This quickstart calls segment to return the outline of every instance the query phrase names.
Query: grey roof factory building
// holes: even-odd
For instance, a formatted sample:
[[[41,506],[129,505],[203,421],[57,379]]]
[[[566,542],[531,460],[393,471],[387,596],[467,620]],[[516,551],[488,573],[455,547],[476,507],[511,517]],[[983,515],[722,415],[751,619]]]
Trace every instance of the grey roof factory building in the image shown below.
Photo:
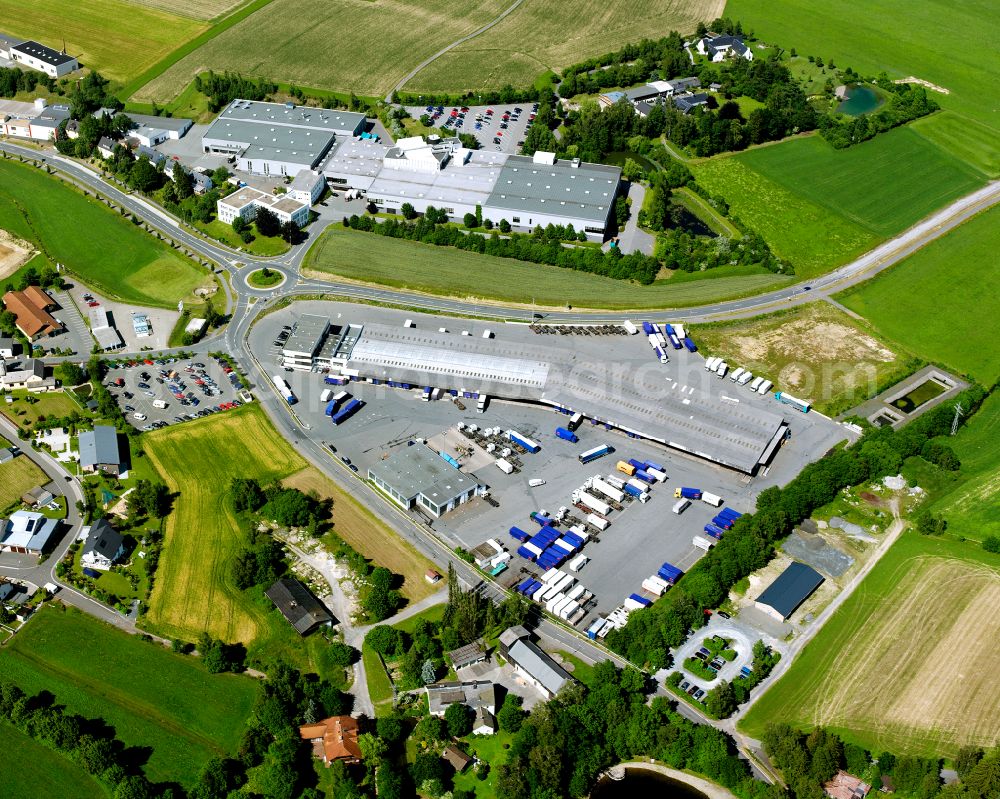
[[[367,121],[364,114],[345,111],[236,99],[223,110],[202,137],[202,146],[205,153],[228,155],[236,157],[236,169],[254,174],[296,176],[300,170],[316,168],[339,138],[351,138],[364,130]]]
[[[424,444],[413,444],[396,450],[390,457],[371,466],[368,471],[368,478],[402,507],[409,510],[417,507],[436,518],[470,500],[482,490],[482,486],[470,476],[461,472]]]
[[[778,621],[783,623],[825,580],[817,571],[802,563],[794,561],[785,570],[755,601],[756,607]]]

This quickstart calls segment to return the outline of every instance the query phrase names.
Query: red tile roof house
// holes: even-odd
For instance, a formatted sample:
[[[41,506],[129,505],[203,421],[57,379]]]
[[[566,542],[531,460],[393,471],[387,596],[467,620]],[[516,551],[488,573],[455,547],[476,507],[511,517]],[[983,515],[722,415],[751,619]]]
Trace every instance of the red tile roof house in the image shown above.
[[[832,779],[824,784],[824,790],[831,799],[864,799],[870,790],[870,786],[858,778],[840,769]]]
[[[309,740],[313,745],[313,753],[316,758],[322,760],[328,768],[333,761],[342,760],[348,765],[360,762],[362,757],[358,742],[359,729],[357,720],[349,716],[334,716],[313,724],[300,725],[300,735],[303,740]]]

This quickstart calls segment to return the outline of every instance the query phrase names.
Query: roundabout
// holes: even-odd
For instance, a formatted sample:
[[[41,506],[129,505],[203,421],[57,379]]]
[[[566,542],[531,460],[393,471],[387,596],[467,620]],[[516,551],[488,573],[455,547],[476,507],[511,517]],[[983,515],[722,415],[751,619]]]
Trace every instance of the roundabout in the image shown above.
[[[249,289],[260,291],[268,291],[284,285],[288,277],[284,272],[265,266],[248,271],[244,277],[244,282]]]

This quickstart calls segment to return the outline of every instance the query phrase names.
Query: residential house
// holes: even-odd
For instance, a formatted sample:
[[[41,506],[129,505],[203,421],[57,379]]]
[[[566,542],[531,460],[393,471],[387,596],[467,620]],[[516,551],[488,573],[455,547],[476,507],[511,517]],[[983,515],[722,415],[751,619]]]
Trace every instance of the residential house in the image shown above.
[[[15,351],[19,351],[19,345],[12,337],[6,336],[0,336],[0,358],[13,358],[15,355]]]
[[[865,799],[871,788],[867,783],[843,770],[839,770],[832,779],[824,783],[823,787],[826,794],[833,799]]]
[[[81,550],[81,566],[102,570],[107,570],[125,554],[124,538],[120,533],[114,530],[104,517],[94,522],[90,527]]]
[[[41,555],[47,548],[59,524],[58,520],[47,518],[40,513],[23,510],[17,510],[0,526],[0,551],[36,555]]]
[[[150,163],[157,167],[165,164],[167,160],[166,156],[162,153],[150,147],[141,144],[133,150],[136,158],[145,156]]]
[[[301,636],[305,636],[320,626],[332,626],[334,620],[331,612],[300,582],[293,578],[281,578],[264,592]]]
[[[17,328],[32,342],[44,336],[56,335],[64,330],[63,324],[52,316],[50,311],[58,307],[57,303],[39,287],[32,285],[21,291],[8,291],[3,298],[5,308],[15,314]]]
[[[516,671],[524,677],[548,698],[552,698],[566,685],[574,679],[547,654],[531,641],[529,632],[521,625],[506,629],[499,638],[499,652]]]
[[[497,696],[496,685],[489,681],[474,680],[465,682],[451,681],[433,683],[425,686],[428,699],[428,711],[432,716],[443,717],[450,706],[454,704],[463,704],[475,710],[481,707],[492,713],[496,713]]]
[[[115,147],[117,142],[106,136],[102,136],[98,142],[97,149],[101,156],[106,159],[109,159],[113,157]]]
[[[717,35],[711,34],[699,40],[695,46],[698,53],[709,58],[713,62],[720,62],[729,57],[741,57],[749,61],[753,61],[753,54],[740,37],[729,35]]]
[[[598,104],[602,109],[610,107],[625,97],[625,93],[621,91],[603,92],[598,99]]]
[[[442,758],[447,762],[455,769],[456,773],[463,773],[471,764],[474,759],[453,744],[448,744],[442,753]]]
[[[128,469],[127,459],[120,444],[118,432],[114,427],[105,425],[97,425],[93,430],[80,432],[79,437],[79,454],[81,468],[86,472],[97,472],[117,476]]]
[[[359,763],[363,757],[358,744],[359,727],[357,720],[349,716],[334,716],[313,724],[300,725],[300,737],[312,743],[314,756],[324,762],[327,767],[335,761],[342,761],[349,765]]]
[[[55,499],[54,494],[48,489],[41,486],[36,486],[21,495],[21,501],[26,505],[33,508],[37,508],[47,505]]]
[[[0,388],[7,390],[24,389],[33,392],[51,391],[57,389],[55,378],[45,376],[45,363],[38,359],[26,359],[22,361],[0,361]]]
[[[706,105],[708,101],[708,95],[704,93],[699,93],[693,94],[690,93],[674,96],[672,100],[676,108],[684,114],[687,115],[695,108],[702,105]]]
[[[497,729],[497,721],[495,715],[484,707],[478,707],[476,711],[473,723],[472,734],[483,735],[492,735],[496,733]]]

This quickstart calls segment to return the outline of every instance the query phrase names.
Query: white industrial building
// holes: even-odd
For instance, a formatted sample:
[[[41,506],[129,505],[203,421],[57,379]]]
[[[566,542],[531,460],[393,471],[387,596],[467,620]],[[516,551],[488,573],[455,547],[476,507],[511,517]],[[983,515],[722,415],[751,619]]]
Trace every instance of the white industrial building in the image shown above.
[[[230,224],[238,217],[250,222],[255,219],[260,208],[267,208],[273,212],[280,222],[285,223],[291,221],[301,228],[308,224],[310,208],[309,203],[294,199],[287,195],[273,195],[248,187],[244,187],[217,201],[217,215],[221,222]]]
[[[408,203],[421,213],[431,206],[443,210],[454,220],[478,211],[497,226],[504,219],[517,231],[531,231],[537,226],[570,225],[594,238],[603,238],[610,224],[621,173],[618,167],[581,163],[579,159],[557,160],[554,154],[538,151],[531,157],[464,148],[458,138],[444,139],[434,136],[425,140],[419,137],[404,138],[391,146],[368,141],[344,141],[333,150],[321,167],[331,185],[367,192],[367,199],[385,213],[398,213],[403,203]]]
[[[316,203],[322,195],[326,187],[326,179],[321,173],[310,169],[304,169],[297,174],[289,187],[287,196],[294,200],[312,205]]]
[[[9,54],[10,60],[18,64],[44,73],[53,78],[58,78],[80,68],[77,59],[62,52],[53,49],[34,41],[29,40],[9,47]]]
[[[0,130],[4,135],[41,141],[50,141],[55,140],[60,125],[70,117],[70,107],[59,105],[48,107],[46,99],[38,98],[32,103],[13,101],[0,101],[0,119],[2,123]]]
[[[345,111],[237,99],[224,109],[201,138],[204,153],[235,157],[236,169],[254,174],[296,176],[302,169],[315,169],[337,140],[358,135],[365,129],[365,114]]]

